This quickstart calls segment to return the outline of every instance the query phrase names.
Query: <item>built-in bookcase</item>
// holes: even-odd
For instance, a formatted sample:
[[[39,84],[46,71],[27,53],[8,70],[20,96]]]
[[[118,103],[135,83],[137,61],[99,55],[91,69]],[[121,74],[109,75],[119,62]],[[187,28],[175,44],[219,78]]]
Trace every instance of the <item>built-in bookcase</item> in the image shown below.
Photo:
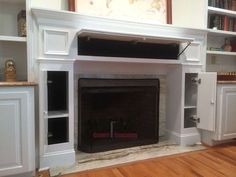
[[[232,0],[208,0],[208,25],[207,25],[209,33],[207,39],[207,53],[206,70],[211,71],[224,72],[235,71],[236,39],[235,41],[236,33],[236,26],[234,25],[236,21],[236,2]],[[226,41],[229,41],[232,48],[232,50],[230,51],[225,50],[224,47]]]
[[[4,81],[4,64],[7,59],[12,59],[15,61],[16,67],[16,71],[17,79],[18,81],[22,80],[26,81],[27,79],[27,37],[20,37],[18,34],[17,17],[18,13],[22,10],[26,10],[27,8],[27,1],[25,0],[0,0],[0,81]]]
[[[73,60],[66,60],[64,61],[55,59],[53,60],[38,59],[39,63],[40,63],[39,68],[40,75],[39,76],[39,112],[40,142],[40,165],[42,168],[50,166],[50,164],[55,163],[55,165],[67,164],[71,164],[71,162],[74,162],[74,134],[71,128],[74,124],[74,108],[71,103],[74,103],[73,82],[74,82],[73,67]],[[61,160],[56,160],[57,158],[61,158]],[[59,157],[58,153],[62,156]]]

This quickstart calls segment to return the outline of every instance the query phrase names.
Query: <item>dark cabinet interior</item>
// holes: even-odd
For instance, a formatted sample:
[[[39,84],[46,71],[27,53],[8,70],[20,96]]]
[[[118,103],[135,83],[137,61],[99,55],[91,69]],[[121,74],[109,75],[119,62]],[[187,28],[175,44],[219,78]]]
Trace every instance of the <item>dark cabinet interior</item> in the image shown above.
[[[48,111],[56,111],[67,110],[68,108],[68,72],[66,71],[47,71],[47,85],[48,103]]]
[[[61,117],[59,118],[54,118],[48,119],[48,145],[60,143],[64,143],[69,141],[68,124],[68,117]]]
[[[48,145],[69,142],[69,124],[68,103],[68,71],[47,71],[47,104],[48,108],[47,131],[47,139]]]
[[[178,59],[179,51],[179,44],[175,43],[169,43],[165,44],[141,42],[137,41],[121,41],[117,40],[92,38],[84,37],[78,37],[78,55],[102,56],[119,57],[141,58],[160,59],[172,59],[176,60]]]

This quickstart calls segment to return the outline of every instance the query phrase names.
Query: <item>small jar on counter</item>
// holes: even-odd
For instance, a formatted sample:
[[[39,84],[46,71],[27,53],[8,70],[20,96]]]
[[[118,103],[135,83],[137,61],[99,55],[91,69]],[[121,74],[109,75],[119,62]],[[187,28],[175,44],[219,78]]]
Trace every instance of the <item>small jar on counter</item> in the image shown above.
[[[21,37],[25,37],[27,35],[26,24],[26,12],[25,10],[21,10],[18,14],[17,16],[18,30],[18,35]]]

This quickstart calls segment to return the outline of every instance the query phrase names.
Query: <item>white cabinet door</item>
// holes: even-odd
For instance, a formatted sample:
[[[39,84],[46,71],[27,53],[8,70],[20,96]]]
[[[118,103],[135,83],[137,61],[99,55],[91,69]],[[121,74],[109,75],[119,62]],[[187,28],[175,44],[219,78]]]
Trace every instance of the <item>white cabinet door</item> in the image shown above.
[[[25,90],[22,88],[17,89],[15,88],[0,88],[0,150],[0,176],[4,176],[16,174],[33,171],[34,165],[34,117],[33,88],[28,88]]]
[[[198,79],[199,83],[198,86],[197,105],[197,116],[199,119],[199,121],[197,123],[197,128],[206,130],[210,131],[214,131],[215,129],[215,122],[216,94],[216,89],[217,77],[216,73],[212,73],[208,72],[206,73],[198,73]]]
[[[221,125],[218,133],[220,134],[220,139],[218,140],[222,140],[236,138],[236,95],[236,85],[225,85],[220,88],[220,94],[222,95],[218,95],[219,97],[219,105],[221,105],[218,112],[219,114],[217,118],[218,118]]]

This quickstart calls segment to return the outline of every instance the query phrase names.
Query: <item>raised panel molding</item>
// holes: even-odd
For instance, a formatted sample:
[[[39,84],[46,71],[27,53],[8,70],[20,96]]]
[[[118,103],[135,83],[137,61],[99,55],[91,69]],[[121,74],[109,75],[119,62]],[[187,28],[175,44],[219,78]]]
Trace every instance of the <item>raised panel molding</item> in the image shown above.
[[[64,30],[50,29],[44,29],[43,32],[44,50],[44,54],[51,55],[69,55],[69,31]]]
[[[201,44],[197,42],[192,42],[188,48],[187,48],[185,53],[186,57],[186,61],[189,62],[200,62],[201,60]]]
[[[1,126],[0,133],[1,135],[0,156],[2,160],[0,162],[0,169],[11,168],[15,168],[18,166],[22,166],[23,164],[21,156],[22,147],[21,142],[20,140],[22,135],[20,127],[21,123],[20,110],[20,100],[16,99],[12,99],[14,100],[0,100],[0,111],[1,113],[0,124],[5,126]]]
[[[33,87],[24,87],[1,87],[0,90],[0,142],[0,177],[5,176],[18,174],[23,173],[27,173],[32,174],[35,168],[35,157],[34,122],[34,92]]]

